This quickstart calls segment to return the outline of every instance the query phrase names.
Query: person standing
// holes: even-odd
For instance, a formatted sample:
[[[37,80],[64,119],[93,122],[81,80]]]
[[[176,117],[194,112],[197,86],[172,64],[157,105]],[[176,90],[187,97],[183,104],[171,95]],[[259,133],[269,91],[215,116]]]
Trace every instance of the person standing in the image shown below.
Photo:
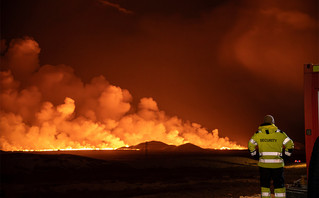
[[[286,197],[286,191],[283,172],[284,162],[283,157],[287,156],[290,157],[294,148],[294,144],[292,140],[282,131],[275,126],[275,122],[273,116],[267,114],[264,118],[264,123],[260,125],[257,132],[251,138],[248,143],[248,148],[252,156],[259,160],[258,164],[260,173],[261,197],[266,198],[270,198],[271,194],[270,189],[270,185],[272,179],[273,181],[275,197]],[[285,151],[283,155],[283,147]]]

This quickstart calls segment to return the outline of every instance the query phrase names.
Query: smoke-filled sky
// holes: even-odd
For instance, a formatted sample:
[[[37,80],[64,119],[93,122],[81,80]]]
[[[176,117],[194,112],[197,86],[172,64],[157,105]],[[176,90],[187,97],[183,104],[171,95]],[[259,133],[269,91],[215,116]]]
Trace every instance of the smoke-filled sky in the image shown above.
[[[203,134],[207,132],[215,137],[210,131],[218,129],[220,135],[245,146],[267,113],[274,116],[277,126],[297,142],[304,143],[303,100],[303,63],[319,63],[319,4],[317,0],[185,0],[31,0],[1,0],[1,89],[7,95],[2,95],[1,112],[3,129],[14,131],[10,126],[23,124],[23,130],[19,132],[21,138],[28,134],[41,134],[41,130],[49,128],[55,141],[61,139],[60,144],[66,144],[64,139],[78,143],[91,136],[90,144],[94,144],[99,139],[119,141],[117,145],[137,143],[142,138],[129,131],[143,131],[140,125],[147,125],[152,132],[144,132],[144,139],[161,140],[168,143],[181,143],[185,141],[203,141]],[[70,135],[70,131],[97,123],[104,124],[97,126],[96,131],[109,131],[93,135],[85,129],[85,134]],[[15,138],[5,133],[7,144]],[[63,127],[60,129],[52,129],[54,124]],[[161,139],[159,133],[166,133],[165,138]],[[209,143],[205,142],[202,146],[213,147]],[[148,122],[151,118],[157,122]]]

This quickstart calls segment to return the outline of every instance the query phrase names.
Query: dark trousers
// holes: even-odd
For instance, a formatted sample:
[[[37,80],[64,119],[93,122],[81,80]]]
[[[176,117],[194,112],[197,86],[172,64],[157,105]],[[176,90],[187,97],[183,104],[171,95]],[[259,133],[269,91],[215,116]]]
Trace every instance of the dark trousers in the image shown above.
[[[265,168],[259,167],[260,169],[260,183],[261,187],[271,188],[270,187],[271,180],[273,180],[274,188],[282,188],[284,187],[284,183],[283,168]]]

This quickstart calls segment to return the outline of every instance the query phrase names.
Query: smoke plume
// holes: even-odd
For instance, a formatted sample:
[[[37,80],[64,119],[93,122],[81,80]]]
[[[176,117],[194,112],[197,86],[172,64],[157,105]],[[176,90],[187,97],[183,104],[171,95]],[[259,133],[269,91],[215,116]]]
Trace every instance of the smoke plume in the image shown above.
[[[153,140],[161,141],[169,144],[180,145],[189,142],[205,148],[244,148],[226,138],[219,137],[217,128],[211,132],[195,123],[186,122],[175,116],[169,116],[159,109],[157,103],[151,98],[142,98],[136,108],[132,107],[132,97],[128,90],[112,85],[102,76],[95,77],[88,83],[84,83],[74,72],[70,66],[62,65],[44,65],[40,67],[38,58],[40,51],[38,43],[30,38],[12,40],[9,47],[1,62],[7,70],[0,72],[1,86],[0,102],[1,106],[0,129],[0,150],[32,150],[78,148],[116,148]],[[22,85],[21,81],[26,81]]]

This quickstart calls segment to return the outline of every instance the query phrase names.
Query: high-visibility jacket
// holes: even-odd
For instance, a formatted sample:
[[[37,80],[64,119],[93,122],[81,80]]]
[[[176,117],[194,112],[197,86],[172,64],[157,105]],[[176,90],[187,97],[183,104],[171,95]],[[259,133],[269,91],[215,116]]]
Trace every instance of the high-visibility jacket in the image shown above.
[[[258,166],[265,168],[279,168],[284,167],[284,161],[282,158],[283,153],[282,151],[284,146],[285,150],[284,155],[291,156],[291,153],[294,148],[294,144],[292,140],[282,131],[277,128],[274,124],[266,124],[266,123],[259,126],[258,130],[251,138],[248,143],[248,147],[251,154],[253,156],[257,155],[257,146],[259,153],[259,161]]]

